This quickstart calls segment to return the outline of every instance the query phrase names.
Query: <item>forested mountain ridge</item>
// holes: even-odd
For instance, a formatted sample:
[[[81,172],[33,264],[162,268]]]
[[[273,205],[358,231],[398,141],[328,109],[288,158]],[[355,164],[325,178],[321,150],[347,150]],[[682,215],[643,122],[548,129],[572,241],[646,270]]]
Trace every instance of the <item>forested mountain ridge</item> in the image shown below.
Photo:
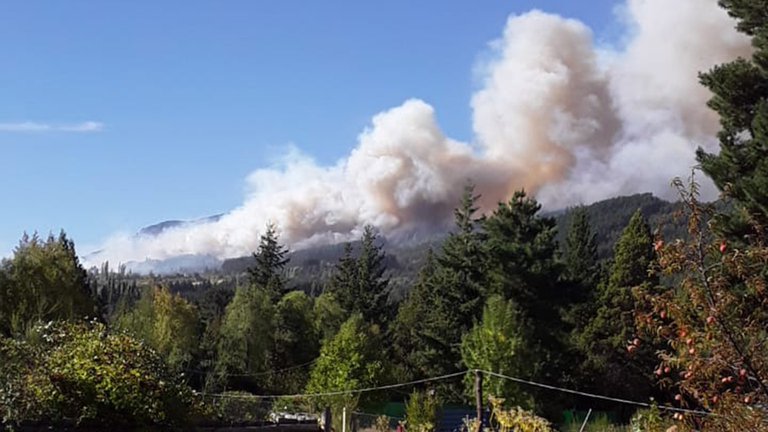
[[[680,208],[679,204],[666,201],[647,193],[612,198],[583,206],[588,215],[596,237],[598,256],[601,260],[608,260],[612,257],[614,245],[635,211],[639,210],[654,230],[659,228],[667,238],[684,237],[685,226],[674,219],[674,212]],[[198,267],[184,267],[179,263],[191,263],[190,257],[158,261],[148,261],[130,264],[127,269],[145,274],[152,273],[162,280],[169,279],[173,291],[182,292],[190,296],[201,294],[200,290],[211,285],[199,283],[200,278],[221,281],[244,279],[248,268],[254,266],[255,260],[252,255],[217,262],[214,258],[205,256],[195,257],[195,261],[206,264]],[[285,268],[288,287],[301,290],[317,296],[334,271],[339,260],[344,255],[344,244],[332,244],[291,251],[287,254],[288,262]],[[448,233],[442,233],[422,242],[404,245],[383,241],[383,247],[386,252],[385,268],[390,279],[391,301],[402,299],[418,275],[429,249],[439,250]],[[574,208],[570,208],[543,214],[555,219],[557,226],[556,239],[562,250]],[[353,249],[359,249],[359,241],[351,242]]]

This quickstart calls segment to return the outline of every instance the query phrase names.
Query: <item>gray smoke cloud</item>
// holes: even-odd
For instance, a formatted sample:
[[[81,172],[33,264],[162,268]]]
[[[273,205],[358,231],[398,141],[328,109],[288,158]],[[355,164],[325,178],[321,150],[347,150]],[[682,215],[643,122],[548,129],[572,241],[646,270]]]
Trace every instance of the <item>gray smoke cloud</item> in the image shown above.
[[[243,204],[217,220],[167,230],[156,236],[116,235],[106,241],[102,251],[87,258],[90,263],[140,261],[148,258],[161,259],[187,254],[204,254],[222,258],[246,255],[256,248],[260,234],[268,222],[278,223],[282,240],[295,248],[356,238],[365,224],[371,224],[392,239],[428,233],[446,227],[465,180],[472,179],[483,196],[485,210],[523,186],[549,209],[599,200],[616,195],[650,191],[659,196],[671,198],[670,179],[686,175],[695,163],[694,150],[699,146],[715,151],[718,117],[704,105],[710,94],[696,82],[697,72],[750,53],[749,40],[734,30],[734,22],[711,0],[628,0],[620,10],[627,31],[622,48],[597,47],[590,29],[580,22],[537,11],[509,17],[502,36],[490,44],[491,60],[478,66],[481,84],[471,100],[475,138],[470,144],[446,138],[435,118],[434,107],[416,98],[374,116],[369,127],[361,133],[352,153],[332,166],[321,166],[297,148],[291,148],[276,166],[254,171],[247,179],[247,193]],[[713,185],[704,183],[706,198],[715,197]]]

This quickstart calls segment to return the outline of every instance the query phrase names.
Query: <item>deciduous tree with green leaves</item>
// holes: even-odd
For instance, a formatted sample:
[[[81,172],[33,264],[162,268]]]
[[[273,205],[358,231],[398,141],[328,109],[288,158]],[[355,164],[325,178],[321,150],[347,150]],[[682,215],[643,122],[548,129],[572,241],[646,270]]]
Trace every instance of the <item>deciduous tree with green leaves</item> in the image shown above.
[[[319,358],[312,369],[310,379],[306,388],[306,393],[326,393],[370,387],[378,385],[385,372],[381,331],[377,325],[366,323],[361,314],[353,314],[342,326],[338,333],[322,346]],[[313,398],[309,401],[317,410],[330,406],[334,412],[339,413],[345,407],[352,412],[359,404],[366,402],[377,396],[372,394],[347,393],[343,394]],[[337,414],[336,421],[341,420]]]
[[[172,368],[179,371],[189,367],[195,355],[199,345],[198,325],[198,314],[196,308],[179,295],[171,294],[167,288],[162,286],[151,289],[147,289],[136,305],[118,313],[114,322],[115,329],[125,331],[149,344],[161,354]]]
[[[515,377],[530,375],[529,369],[534,363],[530,352],[526,352],[526,337],[520,333],[526,328],[518,323],[518,313],[513,302],[504,299],[500,296],[496,295],[489,298],[484,309],[482,319],[462,340],[461,350],[464,363],[468,369],[478,369]],[[531,408],[534,400],[519,384],[508,380],[487,375],[483,381],[483,393],[487,401],[488,397],[503,398],[509,405]],[[468,375],[465,381],[468,395],[474,393],[474,376]]]
[[[95,316],[96,311],[89,287],[86,273],[79,261],[73,241],[62,231],[57,238],[50,234],[44,241],[36,235],[29,236],[25,234],[10,259],[4,259],[0,265],[0,334],[20,334],[38,322],[58,319],[77,320]]]
[[[274,306],[269,292],[258,286],[238,287],[232,301],[227,307],[221,324],[217,354],[216,374],[225,386],[254,391],[263,389],[265,385],[264,376],[257,375],[269,369],[269,354],[274,344]]]

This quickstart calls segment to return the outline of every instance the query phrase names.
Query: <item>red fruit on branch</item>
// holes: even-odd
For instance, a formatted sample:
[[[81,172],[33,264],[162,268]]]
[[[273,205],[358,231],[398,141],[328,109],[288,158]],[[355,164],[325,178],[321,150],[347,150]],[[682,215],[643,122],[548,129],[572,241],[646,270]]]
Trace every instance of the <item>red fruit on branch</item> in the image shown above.
[[[727,248],[726,242],[724,241],[723,241],[720,246],[719,249],[721,254],[724,254],[726,252]]]

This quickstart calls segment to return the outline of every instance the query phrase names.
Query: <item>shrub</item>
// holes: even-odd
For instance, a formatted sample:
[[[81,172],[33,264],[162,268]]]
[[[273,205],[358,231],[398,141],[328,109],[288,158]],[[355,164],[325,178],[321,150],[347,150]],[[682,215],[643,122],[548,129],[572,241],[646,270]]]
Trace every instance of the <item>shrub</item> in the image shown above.
[[[436,398],[433,394],[415,391],[411,395],[406,404],[406,423],[409,431],[414,432],[430,432],[435,430],[437,426],[438,407],[438,403]]]
[[[201,412],[199,403],[192,390],[183,382],[182,377],[171,373],[160,355],[140,341],[123,334],[110,334],[102,323],[53,323],[37,326],[25,340],[0,339],[0,412],[4,424],[18,424],[28,422],[42,422],[54,424],[143,426],[152,425],[180,425]]]

